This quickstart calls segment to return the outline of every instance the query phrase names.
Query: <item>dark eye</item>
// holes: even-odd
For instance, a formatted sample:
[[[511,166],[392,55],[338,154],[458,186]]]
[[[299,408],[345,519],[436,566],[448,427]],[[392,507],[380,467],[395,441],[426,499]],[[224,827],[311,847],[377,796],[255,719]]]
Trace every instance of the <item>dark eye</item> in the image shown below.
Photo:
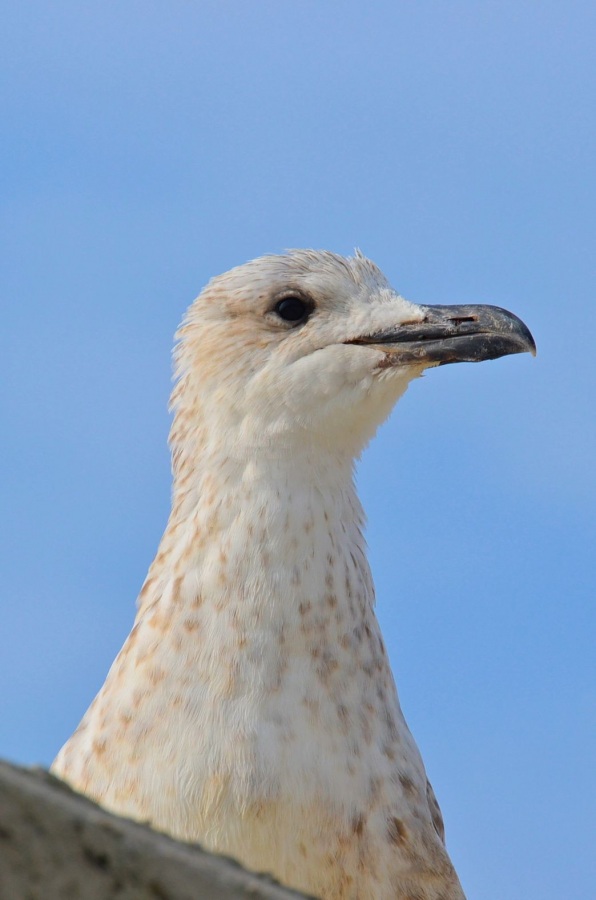
[[[295,295],[290,295],[280,300],[274,307],[275,312],[285,321],[296,323],[306,321],[312,310],[312,306],[299,296]]]

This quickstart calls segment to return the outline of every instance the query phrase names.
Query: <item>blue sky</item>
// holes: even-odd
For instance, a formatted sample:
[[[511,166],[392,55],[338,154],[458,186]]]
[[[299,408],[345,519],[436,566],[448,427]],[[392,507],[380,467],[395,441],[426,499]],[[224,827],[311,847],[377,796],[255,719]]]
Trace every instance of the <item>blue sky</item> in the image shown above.
[[[135,600],[169,512],[168,400],[172,337],[183,311],[211,276],[262,253],[309,245],[347,253],[359,245],[406,297],[424,303],[489,302],[511,308],[531,326],[540,354],[433,371],[413,385],[360,463],[357,478],[369,518],[368,536],[382,622],[403,704],[445,814],[449,847],[468,894],[486,900],[586,897],[593,892],[595,515],[595,311],[596,5],[586,2],[178,2],[21,2],[3,10],[0,90],[3,138],[0,147],[2,256],[0,274],[3,316],[0,395],[2,629],[0,659],[0,755],[25,763],[49,764],[93,697],[132,622]]]

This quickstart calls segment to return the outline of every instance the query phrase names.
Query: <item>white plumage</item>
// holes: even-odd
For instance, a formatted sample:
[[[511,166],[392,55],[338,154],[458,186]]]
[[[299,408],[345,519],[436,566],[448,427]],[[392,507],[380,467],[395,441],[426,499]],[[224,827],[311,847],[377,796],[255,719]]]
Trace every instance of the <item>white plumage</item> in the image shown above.
[[[363,514],[353,486],[353,463],[410,381],[430,365],[532,349],[530,336],[516,317],[492,309],[493,332],[480,329],[484,307],[457,308],[457,315],[409,303],[394,292],[378,269],[359,254],[349,260],[327,252],[299,251],[256,260],[213,280],[191,307],[179,334],[171,439],[174,479],[172,513],[142,590],[135,625],[85,717],[54,763],[52,771],[109,809],[236,858],[252,869],[270,872],[286,884],[329,900],[460,900],[464,896],[444,847],[441,817],[417,749],[404,720],[374,610],[374,591],[362,535]]]

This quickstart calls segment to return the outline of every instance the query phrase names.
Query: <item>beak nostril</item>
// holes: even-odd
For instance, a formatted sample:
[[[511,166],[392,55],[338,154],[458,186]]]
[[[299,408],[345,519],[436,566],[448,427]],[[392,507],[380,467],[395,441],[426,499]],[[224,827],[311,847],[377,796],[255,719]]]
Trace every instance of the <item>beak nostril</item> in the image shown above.
[[[469,316],[457,316],[449,319],[453,324],[458,325],[467,322],[474,322],[478,321],[478,317],[471,315]]]

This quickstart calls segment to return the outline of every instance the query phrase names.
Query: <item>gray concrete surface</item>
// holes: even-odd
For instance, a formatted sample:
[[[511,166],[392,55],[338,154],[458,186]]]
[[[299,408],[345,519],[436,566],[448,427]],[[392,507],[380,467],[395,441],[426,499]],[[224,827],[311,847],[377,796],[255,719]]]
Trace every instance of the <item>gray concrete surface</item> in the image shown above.
[[[0,900],[161,900],[298,900],[301,895],[278,886],[271,879],[246,872],[232,860],[207,853],[197,846],[177,842],[144,826],[110,814],[70,789],[42,769],[24,769],[0,761]]]

